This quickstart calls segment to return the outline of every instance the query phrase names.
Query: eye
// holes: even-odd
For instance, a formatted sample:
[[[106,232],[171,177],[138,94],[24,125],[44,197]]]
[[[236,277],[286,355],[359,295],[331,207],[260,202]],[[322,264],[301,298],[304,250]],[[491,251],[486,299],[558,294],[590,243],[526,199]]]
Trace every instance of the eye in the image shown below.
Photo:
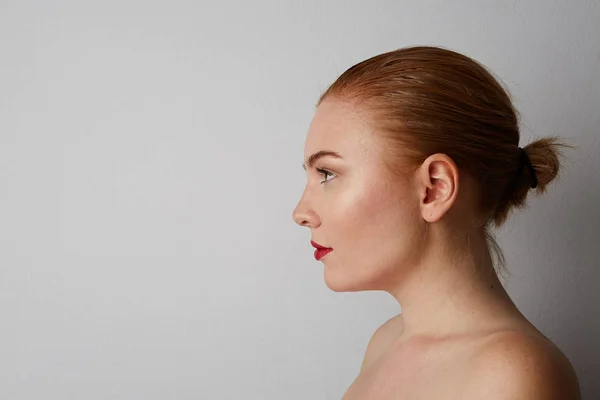
[[[317,172],[324,175],[325,179],[325,180],[321,182],[322,184],[327,182],[327,176],[330,175],[332,176],[335,175],[334,173],[327,171],[323,169],[317,168],[315,168]]]

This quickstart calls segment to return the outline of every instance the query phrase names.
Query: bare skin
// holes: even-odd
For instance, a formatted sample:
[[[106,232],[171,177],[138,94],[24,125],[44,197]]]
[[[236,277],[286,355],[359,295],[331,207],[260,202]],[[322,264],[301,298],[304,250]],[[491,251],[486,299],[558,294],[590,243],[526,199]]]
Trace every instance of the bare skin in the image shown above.
[[[570,399],[580,399],[577,380],[568,359],[551,342],[535,329],[515,321],[515,328],[502,328],[445,338],[419,337],[403,337],[403,318],[399,314],[381,326],[373,336],[368,346],[360,373],[344,395],[343,400],[364,399]]]
[[[442,153],[429,156],[417,170],[401,180],[389,174],[380,163],[386,148],[371,127],[369,117],[358,108],[346,102],[327,100],[319,106],[311,123],[305,145],[305,158],[321,150],[334,150],[342,158],[322,157],[313,165],[307,165],[308,183],[292,218],[300,225],[310,227],[314,242],[335,249],[323,258],[325,283],[334,291],[383,290],[392,295],[402,307],[402,313],[383,324],[373,335],[368,345],[360,373],[344,395],[343,400],[382,399],[476,399],[501,400],[507,399],[549,400],[580,399],[577,379],[569,361],[560,350],[521,314],[504,289],[494,271],[482,228],[487,217],[476,212],[476,183],[459,171],[452,159]]]

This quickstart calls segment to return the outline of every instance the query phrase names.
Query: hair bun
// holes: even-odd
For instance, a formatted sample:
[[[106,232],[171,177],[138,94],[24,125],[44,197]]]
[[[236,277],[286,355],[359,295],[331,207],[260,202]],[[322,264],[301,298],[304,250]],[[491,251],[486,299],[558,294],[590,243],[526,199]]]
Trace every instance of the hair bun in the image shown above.
[[[531,188],[536,188],[538,183],[537,178],[537,176],[534,168],[525,149],[519,147],[520,156],[519,161],[519,168],[518,170],[520,174],[522,170],[525,165],[526,165],[529,171],[532,181]]]
[[[525,208],[526,198],[530,188],[535,188],[537,194],[543,194],[546,190],[548,184],[558,177],[561,165],[561,159],[564,155],[561,150],[565,148],[573,148],[573,146],[566,144],[556,136],[550,136],[537,139],[523,148],[519,148],[519,164],[516,176],[513,183],[510,184],[504,197],[499,203],[495,211],[494,218],[496,226],[500,226],[507,218],[512,209]]]

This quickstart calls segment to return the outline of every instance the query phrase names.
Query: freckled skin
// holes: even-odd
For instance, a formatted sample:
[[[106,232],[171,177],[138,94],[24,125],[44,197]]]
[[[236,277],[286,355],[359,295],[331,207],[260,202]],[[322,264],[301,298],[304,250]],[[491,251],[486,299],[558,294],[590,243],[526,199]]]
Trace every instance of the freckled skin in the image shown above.
[[[317,111],[310,127],[305,151],[307,155],[322,149],[333,149],[343,155],[343,160],[327,157],[318,161],[316,166],[334,173],[326,183],[320,183],[326,178],[314,170],[308,171],[308,181],[302,202],[310,208],[305,211],[311,214],[313,223],[327,226],[326,230],[315,229],[313,239],[324,246],[333,247],[334,251],[324,258],[326,283],[332,290],[339,291],[363,290],[378,287],[377,281],[385,280],[401,259],[417,255],[417,250],[405,245],[416,241],[417,229],[418,202],[403,201],[406,197],[414,195],[397,182],[390,182],[390,176],[378,160],[379,150],[373,142],[371,129],[360,121],[352,109],[341,107],[333,108],[324,103]],[[376,258],[372,256],[375,252],[381,255]]]

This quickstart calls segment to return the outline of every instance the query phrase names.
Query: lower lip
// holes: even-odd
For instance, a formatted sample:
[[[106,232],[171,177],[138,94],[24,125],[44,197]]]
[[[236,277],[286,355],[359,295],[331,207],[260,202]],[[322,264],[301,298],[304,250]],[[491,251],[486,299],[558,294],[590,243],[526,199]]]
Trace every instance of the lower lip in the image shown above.
[[[314,256],[316,260],[319,260],[332,251],[334,250],[330,248],[328,249],[321,249],[317,248],[314,253]]]

